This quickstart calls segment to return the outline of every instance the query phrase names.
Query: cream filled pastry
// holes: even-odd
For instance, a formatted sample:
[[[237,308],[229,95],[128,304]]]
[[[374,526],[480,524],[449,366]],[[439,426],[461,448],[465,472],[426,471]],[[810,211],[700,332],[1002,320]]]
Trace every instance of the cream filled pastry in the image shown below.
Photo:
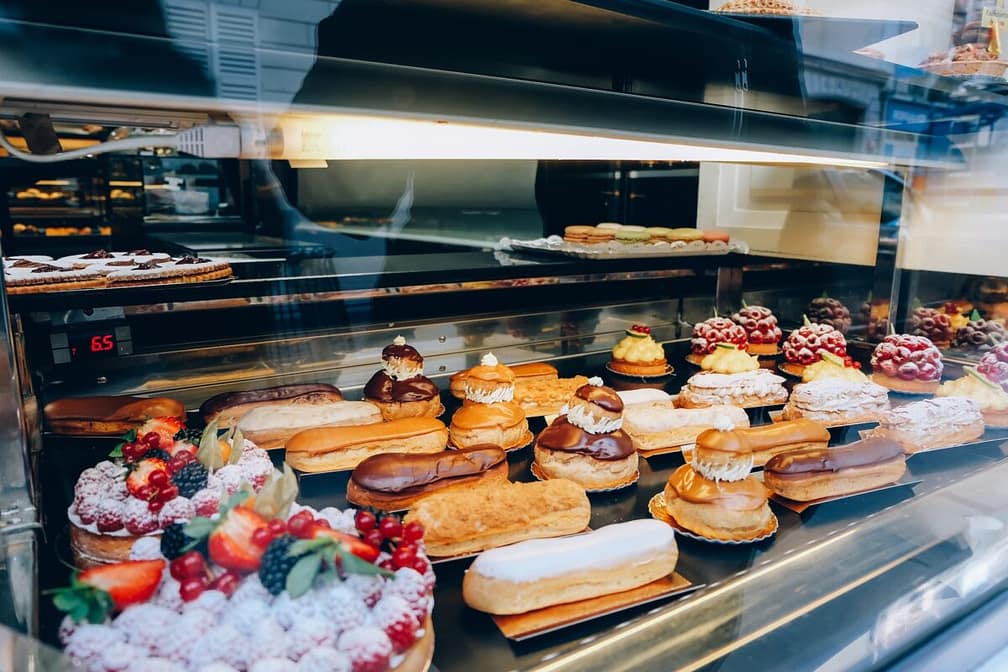
[[[970,366],[965,368],[967,375],[959,379],[942,383],[936,394],[937,397],[964,397],[970,399],[980,410],[986,426],[999,428],[1008,427],[1008,393],[999,385],[989,380]]]
[[[826,448],[830,439],[830,434],[825,425],[806,419],[796,419],[748,428],[736,429],[735,433],[743,438],[752,452],[753,466],[763,466],[776,455],[794,450],[814,448]]]
[[[718,405],[732,405],[744,408],[784,403],[788,396],[783,384],[785,379],[764,369],[758,369],[741,373],[727,374],[708,372],[701,372],[691,377],[680,391],[677,403],[681,408],[696,408]]]
[[[774,517],[768,505],[768,491],[762,483],[752,476],[731,482],[709,480],[700,474],[687,464],[678,468],[669,478],[664,491],[666,513],[681,527],[705,537],[724,540],[746,540],[771,532],[774,527]]]
[[[637,480],[638,458],[632,439],[621,430],[623,401],[615,391],[602,385],[600,379],[595,378],[577,390],[568,405],[568,412],[554,420],[538,437],[534,451],[534,466],[542,477],[551,479],[560,478],[569,479],[590,490],[611,489],[631,484]]]
[[[734,431],[734,426],[724,416],[717,420],[713,429],[706,430],[697,436],[692,462],[692,467],[705,478],[716,481],[734,482],[746,478],[752,469],[754,462],[751,448],[742,433]]]
[[[959,444],[979,438],[984,432],[984,420],[976,403],[967,397],[948,396],[914,402],[893,409],[881,415],[879,427],[870,431],[868,436],[888,438],[900,443],[909,454]]]
[[[488,353],[482,357],[480,365],[470,369],[465,379],[465,397],[467,401],[483,404],[492,404],[500,402],[509,402],[513,400],[515,388],[515,375],[508,367],[501,365],[496,357],[492,353]]]
[[[671,400],[631,405],[624,410],[623,429],[632,438],[637,449],[645,452],[686,445],[694,443],[698,435],[707,430],[713,428],[719,419],[727,419],[735,428],[749,427],[749,418],[745,411],[739,407],[722,405],[699,408],[676,408]]]
[[[423,375],[423,357],[401,336],[397,336],[391,345],[385,347],[382,352],[383,370],[376,372],[364,387],[364,399],[378,406],[381,411],[383,419],[388,420],[409,417],[436,417],[443,411],[437,386],[428,378]]]
[[[660,375],[667,373],[667,363],[663,347],[652,339],[650,327],[636,324],[626,331],[626,336],[612,349],[612,358],[609,363],[609,368],[618,373],[632,376],[639,375],[643,376]]]
[[[796,385],[793,389],[789,399],[782,412],[782,419],[806,418],[831,426],[876,421],[881,413],[890,409],[888,389],[867,380],[855,382],[837,378],[824,378]]]
[[[879,487],[899,480],[906,471],[905,455],[899,443],[883,438],[871,438],[841,446],[805,449],[788,452],[774,457],[768,462],[764,471],[764,483],[774,492],[789,499],[806,502],[827,497],[834,497]]]
[[[509,368],[500,364],[491,352],[482,358],[481,365],[471,368],[465,379],[466,400],[463,406],[453,414],[449,430],[449,443],[456,448],[464,448],[479,445],[495,445],[507,451],[524,447],[534,438],[529,430],[526,414],[520,405],[513,401],[515,375]]]

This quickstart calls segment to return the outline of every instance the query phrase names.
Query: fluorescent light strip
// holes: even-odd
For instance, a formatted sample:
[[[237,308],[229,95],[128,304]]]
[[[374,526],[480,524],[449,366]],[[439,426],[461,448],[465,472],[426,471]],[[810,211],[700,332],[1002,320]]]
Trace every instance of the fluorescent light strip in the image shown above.
[[[887,162],[822,155],[632,139],[446,122],[351,115],[329,115],[313,118],[286,116],[276,120],[274,142],[269,153],[274,158],[294,160],[476,159],[515,159],[685,161],[803,165],[824,165],[866,168],[883,168]]]

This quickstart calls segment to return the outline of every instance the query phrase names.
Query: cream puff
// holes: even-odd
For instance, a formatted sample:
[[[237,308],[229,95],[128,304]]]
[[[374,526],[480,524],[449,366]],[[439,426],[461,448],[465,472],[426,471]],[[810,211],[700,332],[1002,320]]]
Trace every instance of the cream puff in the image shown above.
[[[768,505],[768,491],[762,483],[752,476],[731,482],[709,480],[687,464],[678,468],[669,478],[664,491],[665,511],[682,528],[710,539],[744,541],[771,533],[775,527],[774,517]]]
[[[725,415],[716,420],[714,428],[704,431],[697,436],[692,462],[692,467],[705,478],[715,481],[733,482],[742,480],[748,476],[754,465],[754,460],[752,450],[742,433],[733,431],[734,427]]]
[[[482,358],[480,365],[471,369],[465,380],[466,398],[462,407],[456,411],[451,420],[449,431],[449,443],[456,448],[465,448],[483,444],[497,446],[505,450],[512,450],[526,446],[533,439],[524,410],[514,400],[514,374],[510,369],[500,364],[491,352]]]
[[[609,368],[616,373],[631,376],[654,376],[668,373],[668,366],[663,347],[654,341],[651,335],[651,329],[645,325],[636,324],[626,331],[626,336],[612,349],[612,358],[609,363]]]
[[[438,387],[428,378],[423,375],[423,358],[416,349],[408,345],[402,336],[397,336],[391,345],[385,347],[382,352],[383,370],[376,372],[364,387],[364,399],[379,407],[385,421],[409,417],[436,417],[443,411]]]
[[[632,439],[621,430],[623,401],[613,389],[603,386],[600,378],[594,378],[577,390],[569,402],[566,414],[558,417],[539,435],[534,448],[534,468],[541,477],[549,479],[562,478],[572,480],[588,490],[604,490],[622,487],[636,482],[638,475],[638,458]]]
[[[510,402],[514,399],[515,385],[515,376],[513,371],[506,366],[502,365],[491,352],[482,357],[480,365],[470,369],[465,379],[465,401],[483,404],[492,404],[500,402]]]

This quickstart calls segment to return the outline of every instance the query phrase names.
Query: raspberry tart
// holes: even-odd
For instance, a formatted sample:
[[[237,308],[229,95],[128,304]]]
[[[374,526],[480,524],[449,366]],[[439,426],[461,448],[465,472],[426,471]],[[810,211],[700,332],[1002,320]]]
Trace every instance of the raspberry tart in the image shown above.
[[[872,373],[871,377],[873,381],[893,391],[916,394],[932,394],[938,389],[943,368],[941,353],[931,340],[922,336],[906,334],[897,335],[892,334],[885,337],[881,343],[877,345],[871,357]]]
[[[399,518],[365,511],[300,508],[291,516],[262,512],[258,499],[253,507],[232,500],[215,520],[200,517],[164,536],[160,549],[139,541],[132,560],[81,572],[55,598],[56,605],[69,613],[59,631],[65,653],[91,672],[205,672],[213,670],[320,672],[422,672],[429,668],[435,639],[430,618],[433,603],[434,576],[424,550],[422,526],[415,522],[404,525]],[[194,550],[185,550],[184,541],[199,543]]]
[[[993,347],[987,353],[982,356],[977,366],[977,371],[991,381],[999,385],[1008,392],[1008,343],[1003,343]]]
[[[966,324],[956,331],[953,346],[959,349],[982,352],[986,352],[1008,340],[1008,333],[1001,322],[992,320],[983,320],[978,311],[974,310]]]
[[[812,323],[829,325],[845,336],[852,324],[852,318],[849,309],[841,302],[824,294],[824,295],[811,300],[806,309],[806,314]]]
[[[822,352],[829,352],[844,360],[849,359],[846,349],[846,341],[842,333],[829,324],[820,323],[816,324],[812,323],[805,317],[805,324],[797,329],[793,330],[784,343],[783,348],[785,362],[780,365],[781,370],[791,375],[802,376],[804,371],[805,367],[822,359]]]
[[[691,352],[686,359],[693,364],[699,365],[705,356],[712,354],[719,343],[734,345],[739,350],[746,351],[749,343],[746,331],[742,326],[728,318],[715,316],[694,325],[691,340]]]
[[[136,539],[148,536],[157,538],[170,524],[217,512],[221,501],[244,486],[258,492],[275,469],[267,453],[244,439],[239,453],[232,454],[233,439],[217,439],[215,426],[201,439],[201,432],[184,428],[176,418],[158,418],[149,421],[135,432],[130,432],[107,460],[83,471],[75,484],[74,499],[68,510],[71,548],[76,566],[84,568],[125,560]],[[211,430],[215,440],[208,438]]]
[[[743,308],[731,316],[732,321],[743,327],[746,333],[748,343],[747,352],[756,355],[776,355],[780,353],[779,345],[782,338],[782,332],[778,325],[778,321],[775,315],[767,308],[760,306],[750,306],[743,304]]]
[[[612,358],[607,366],[612,372],[629,376],[662,376],[670,373],[663,347],[652,338],[650,327],[640,324],[634,324],[625,332],[626,336],[612,349]]]
[[[910,321],[910,334],[927,338],[936,346],[940,348],[948,348],[951,344],[953,330],[950,316],[933,308],[919,307],[912,311]]]

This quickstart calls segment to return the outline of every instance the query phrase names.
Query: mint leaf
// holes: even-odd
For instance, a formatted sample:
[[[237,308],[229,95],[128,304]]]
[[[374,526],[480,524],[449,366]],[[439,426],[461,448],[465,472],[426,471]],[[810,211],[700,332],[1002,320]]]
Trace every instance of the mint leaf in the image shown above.
[[[207,537],[212,533],[216,526],[215,522],[206,517],[196,517],[189,521],[182,530],[185,536],[197,541],[201,540]]]
[[[335,544],[335,540],[331,538],[324,537],[317,539],[295,541],[288,550],[288,556],[295,557]]]
[[[308,592],[311,588],[315,578],[319,572],[323,558],[321,554],[316,553],[303,556],[292,568],[287,577],[285,587],[291,598],[296,598]]]
[[[341,567],[344,573],[372,575],[378,575],[388,577],[394,576],[394,573],[384,569],[349,552],[340,546],[336,554],[340,561]]]

